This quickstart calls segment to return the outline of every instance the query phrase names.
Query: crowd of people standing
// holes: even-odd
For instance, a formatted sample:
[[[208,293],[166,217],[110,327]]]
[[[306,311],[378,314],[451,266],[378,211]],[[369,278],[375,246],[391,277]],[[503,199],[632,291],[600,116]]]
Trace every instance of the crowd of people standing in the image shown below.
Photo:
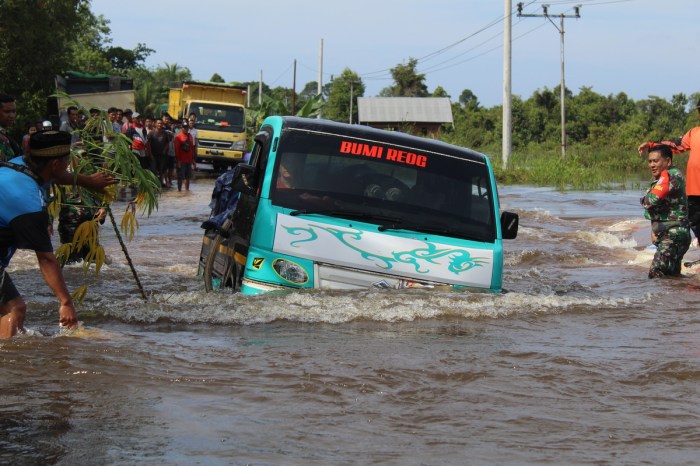
[[[188,190],[193,171],[196,169],[195,156],[198,144],[196,121],[197,116],[193,113],[181,121],[174,119],[165,111],[160,118],[144,116],[128,108],[123,110],[111,106],[106,112],[99,137],[105,145],[113,140],[116,134],[123,134],[132,140],[131,149],[139,161],[142,168],[152,171],[158,178],[162,188],[172,188],[177,181],[178,190]],[[15,113],[12,117],[0,115],[0,159],[7,160],[19,154],[30,154],[29,137],[37,131],[51,128],[45,120],[27,126],[21,145],[16,144],[6,131],[14,122]],[[77,106],[70,106],[66,112],[66,118],[60,125],[59,130],[71,133],[71,146],[78,147],[82,144],[81,139],[88,120]],[[102,112],[98,109],[90,109],[91,116],[99,116]]]
[[[162,188],[171,188],[177,179],[178,190],[189,190],[189,182],[192,176],[192,171],[196,168],[195,157],[197,146],[196,115],[192,114],[182,121],[174,120],[166,111],[158,119],[148,115],[144,116],[130,109],[122,110],[111,106],[106,112],[104,142],[109,143],[119,132],[131,139],[131,149],[139,161],[142,168],[152,171],[158,178]],[[77,135],[76,129],[80,129],[85,120],[79,114],[73,117],[71,112],[79,112],[78,108],[72,107],[68,109],[68,119],[61,129]],[[184,134],[189,136],[178,136]]]

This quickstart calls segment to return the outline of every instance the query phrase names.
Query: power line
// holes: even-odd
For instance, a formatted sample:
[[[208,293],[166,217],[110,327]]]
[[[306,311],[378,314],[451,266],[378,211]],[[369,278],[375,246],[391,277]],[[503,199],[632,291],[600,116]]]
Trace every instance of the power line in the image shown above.
[[[565,84],[564,61],[564,18],[572,18],[579,19],[581,6],[577,5],[573,7],[574,12],[573,16],[562,13],[558,15],[553,15],[560,18],[560,26],[557,26],[552,20],[548,10],[549,5],[545,4],[542,5],[543,10],[543,14],[527,14],[522,12],[524,7],[523,3],[517,3],[518,17],[542,17],[547,19],[558,31],[560,35],[561,78],[560,91],[561,123],[561,143],[562,157],[566,156],[566,127],[565,104]]]
[[[444,53],[471,38],[474,37],[491,28],[502,23],[504,17],[501,16],[476,31],[457,41],[442,48],[416,59],[417,63],[428,61]],[[370,77],[370,75],[390,72],[392,68],[383,69],[371,72],[363,73],[359,76],[364,77]],[[530,4],[535,2],[537,0],[532,0]]]
[[[478,54],[465,59],[451,65],[440,68],[429,68],[422,72],[433,72],[445,70],[475,59],[493,51],[502,48],[503,44],[498,44],[498,45]],[[439,64],[447,63],[456,58],[474,50],[483,45],[503,35],[500,31],[499,33],[491,37],[485,41],[458,55],[449,60],[445,61]],[[544,23],[521,34],[513,39],[515,40],[519,39],[543,27]]]
[[[448,66],[440,67],[439,66],[450,62],[468,53],[477,49],[488,42],[502,35],[502,31],[497,34],[467,50],[440,63],[434,65],[426,70],[418,70],[423,73],[440,71],[454,67],[477,58],[502,47],[501,45],[496,46],[474,56]],[[493,27],[503,22],[504,16],[501,16],[467,36],[449,45],[416,59],[416,64],[419,65],[449,51],[453,48],[469,39],[473,38]],[[362,79],[371,80],[388,80],[393,79],[390,73],[393,67],[373,72],[358,74]],[[531,0],[528,4],[529,6],[539,0]],[[533,30],[519,36],[519,39]]]
[[[419,72],[424,74],[435,73],[459,66],[502,48],[502,43],[474,55],[450,64],[449,63],[475,51],[489,42],[502,36],[502,31],[496,34],[464,51],[457,54],[438,63],[433,64]],[[458,40],[416,59],[416,64],[420,66],[444,54],[467,41],[476,37],[497,25],[501,24],[506,16],[501,16]],[[545,3],[549,5],[563,5],[580,4],[586,7],[631,2],[636,0],[531,0],[523,6],[523,8]],[[361,79],[368,81],[392,81],[391,71],[394,67],[358,74]],[[544,26],[544,23],[513,38],[516,41]],[[291,65],[272,83],[276,83],[291,69]],[[317,70],[299,63],[300,65],[310,71],[317,73]],[[323,75],[327,77],[333,76],[333,73],[324,72]],[[522,24],[522,20],[514,25]]]
[[[435,67],[447,63],[474,50],[490,41],[499,37],[502,35],[502,31],[470,49],[442,62],[424,70],[418,71],[425,74],[446,70],[473,60],[503,47],[500,44],[476,55],[447,66],[441,67]],[[419,65],[449,51],[456,46],[484,32],[497,24],[501,24],[506,16],[502,16],[491,22],[465,37],[448,45],[417,59],[416,62]],[[561,5],[582,4],[587,6],[585,7],[619,3],[625,3],[640,0],[532,0],[523,6],[526,8],[538,3],[545,3],[551,5]],[[362,79],[371,80],[388,80],[393,79],[389,73],[394,67],[371,72],[358,74]],[[544,25],[539,26],[513,38],[513,42],[533,32]],[[519,21],[516,26],[522,22],[523,21]]]

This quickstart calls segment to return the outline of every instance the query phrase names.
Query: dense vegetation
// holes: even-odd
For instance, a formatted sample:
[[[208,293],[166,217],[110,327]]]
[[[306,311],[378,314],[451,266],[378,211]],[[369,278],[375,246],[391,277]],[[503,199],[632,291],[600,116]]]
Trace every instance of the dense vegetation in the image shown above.
[[[537,184],[579,188],[627,185],[645,179],[646,168],[634,150],[641,141],[681,136],[687,129],[698,124],[694,106],[700,93],[674,95],[670,101],[653,96],[635,102],[622,91],[616,95],[600,95],[587,86],[575,93],[566,89],[567,157],[561,158],[559,87],[538,89],[528,98],[513,96],[513,152],[506,170],[501,167],[502,107],[481,107],[476,95],[466,88],[456,99],[439,86],[431,92],[425,84],[425,76],[416,72],[416,59],[392,68],[393,84],[380,92],[380,96],[446,96],[453,101],[454,126],[445,127],[441,136],[445,141],[479,150],[490,155],[501,182]],[[54,92],[54,76],[69,70],[91,73],[109,73],[126,75],[134,79],[138,112],[159,116],[171,83],[192,78],[191,70],[176,63],[146,68],[143,61],[154,51],[142,43],[132,50],[111,45],[109,21],[90,12],[90,0],[0,0],[0,21],[4,39],[0,44],[0,81],[3,92],[17,96],[19,113],[15,131],[20,133],[26,123],[36,121],[44,115],[46,98]],[[228,81],[234,84],[251,86],[252,115],[260,117],[270,113],[321,112],[323,117],[339,121],[356,121],[357,105],[353,106],[351,115],[351,97],[364,96],[365,87],[360,76],[350,69],[346,69],[323,87],[322,98],[317,97],[317,82],[310,82],[293,95],[293,90],[280,86],[272,88],[262,83],[262,98],[258,95],[259,83]],[[223,77],[215,73],[211,81],[226,82]],[[41,53],[27,54],[26,50],[37,50]],[[677,163],[684,165],[682,156]]]

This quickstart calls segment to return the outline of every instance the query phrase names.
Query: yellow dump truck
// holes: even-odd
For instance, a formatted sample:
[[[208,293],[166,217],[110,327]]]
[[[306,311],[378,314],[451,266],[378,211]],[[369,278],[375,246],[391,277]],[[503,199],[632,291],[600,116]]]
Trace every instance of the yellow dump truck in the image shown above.
[[[173,118],[187,118],[192,114],[196,115],[197,140],[198,144],[196,159],[199,162],[211,163],[215,169],[225,169],[242,161],[246,146],[246,128],[245,107],[247,88],[239,86],[208,82],[194,81],[184,81],[179,87],[170,89],[169,96],[168,111]]]

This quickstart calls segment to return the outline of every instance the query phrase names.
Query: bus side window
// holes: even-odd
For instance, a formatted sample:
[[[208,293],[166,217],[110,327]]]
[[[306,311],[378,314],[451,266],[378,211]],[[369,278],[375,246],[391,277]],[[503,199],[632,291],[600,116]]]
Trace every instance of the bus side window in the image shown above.
[[[489,193],[487,186],[487,181],[481,177],[475,177],[472,182],[472,192],[470,198],[471,207],[470,212],[471,217],[478,220],[486,223],[490,223],[491,203]]]
[[[255,189],[259,193],[264,177],[267,165],[270,149],[270,144],[272,129],[268,127],[262,127],[255,137],[255,142],[250,159],[250,163],[255,169],[255,175],[252,184]]]

